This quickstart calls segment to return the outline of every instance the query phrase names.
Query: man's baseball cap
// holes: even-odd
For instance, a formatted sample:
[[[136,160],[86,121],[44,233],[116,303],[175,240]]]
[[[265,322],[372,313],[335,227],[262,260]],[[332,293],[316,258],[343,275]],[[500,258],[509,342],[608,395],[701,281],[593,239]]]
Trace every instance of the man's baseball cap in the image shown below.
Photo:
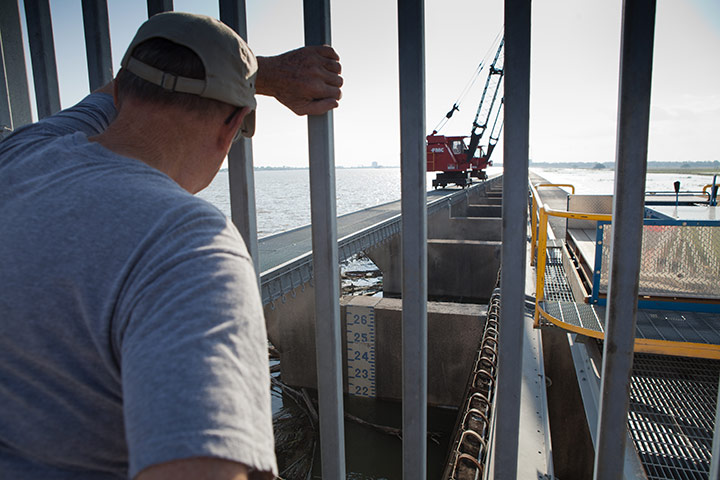
[[[170,91],[193,94],[201,97],[213,99],[238,107],[250,107],[252,111],[244,118],[241,130],[243,136],[251,137],[255,129],[255,115],[256,101],[254,97],[257,68],[256,58],[242,38],[228,26],[217,20],[208,16],[177,12],[167,12],[155,15],[141,25],[122,59],[121,66],[144,80]],[[162,38],[191,49],[203,62],[206,74],[205,79],[195,79],[176,75],[159,69],[140,61],[132,56],[135,47],[150,38]]]

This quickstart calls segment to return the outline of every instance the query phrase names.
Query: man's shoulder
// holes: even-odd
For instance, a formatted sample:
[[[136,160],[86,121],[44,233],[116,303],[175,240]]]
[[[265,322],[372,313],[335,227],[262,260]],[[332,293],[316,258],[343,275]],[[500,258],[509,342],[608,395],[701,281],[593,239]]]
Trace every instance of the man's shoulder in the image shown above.
[[[77,132],[82,132],[89,136],[99,133],[104,130],[115,117],[117,113],[111,96],[104,93],[92,93],[73,106],[56,113],[37,122],[19,127],[13,132],[0,142],[0,149],[28,141],[36,141],[41,138],[62,136]]]

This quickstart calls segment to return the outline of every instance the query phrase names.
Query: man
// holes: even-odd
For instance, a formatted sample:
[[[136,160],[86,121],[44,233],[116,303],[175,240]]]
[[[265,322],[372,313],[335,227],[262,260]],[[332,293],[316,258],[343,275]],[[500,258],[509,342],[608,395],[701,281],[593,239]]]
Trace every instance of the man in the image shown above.
[[[167,12],[153,17],[140,27],[123,60],[115,81],[71,108],[16,132],[0,143],[0,464],[1,478],[85,479],[136,478],[142,480],[271,478],[276,472],[271,421],[265,327],[252,263],[236,229],[216,208],[191,195],[209,185],[238,134],[251,136],[254,130],[255,92],[272,95],[298,114],[319,114],[337,106],[342,82],[337,56],[330,47],[308,48],[257,60],[239,36],[220,22],[203,16]]]

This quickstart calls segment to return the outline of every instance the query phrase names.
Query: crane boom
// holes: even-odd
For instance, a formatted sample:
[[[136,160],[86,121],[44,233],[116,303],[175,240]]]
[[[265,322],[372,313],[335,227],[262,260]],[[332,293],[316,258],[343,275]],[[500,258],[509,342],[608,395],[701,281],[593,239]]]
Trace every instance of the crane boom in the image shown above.
[[[466,136],[446,136],[437,134],[435,129],[427,138],[427,171],[434,171],[441,172],[433,182],[435,189],[439,186],[444,187],[449,184],[455,184],[464,187],[473,181],[470,177],[487,178],[485,168],[491,164],[490,157],[499,138],[503,123],[501,116],[504,101],[504,97],[502,92],[504,71],[504,38],[501,38],[497,50],[490,66],[482,94],[472,126],[469,147],[465,142]],[[494,122],[490,134],[486,151],[479,145],[486,130],[494,112]],[[453,112],[459,109],[456,103],[446,117],[445,121],[451,117]]]

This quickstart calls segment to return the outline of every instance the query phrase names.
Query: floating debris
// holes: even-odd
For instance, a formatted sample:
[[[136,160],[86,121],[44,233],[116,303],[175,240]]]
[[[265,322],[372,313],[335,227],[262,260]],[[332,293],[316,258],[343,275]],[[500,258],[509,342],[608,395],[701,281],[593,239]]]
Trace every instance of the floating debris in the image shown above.
[[[362,252],[341,263],[340,270],[342,293],[344,295],[354,295],[373,296],[382,292],[383,279],[381,270]]]

